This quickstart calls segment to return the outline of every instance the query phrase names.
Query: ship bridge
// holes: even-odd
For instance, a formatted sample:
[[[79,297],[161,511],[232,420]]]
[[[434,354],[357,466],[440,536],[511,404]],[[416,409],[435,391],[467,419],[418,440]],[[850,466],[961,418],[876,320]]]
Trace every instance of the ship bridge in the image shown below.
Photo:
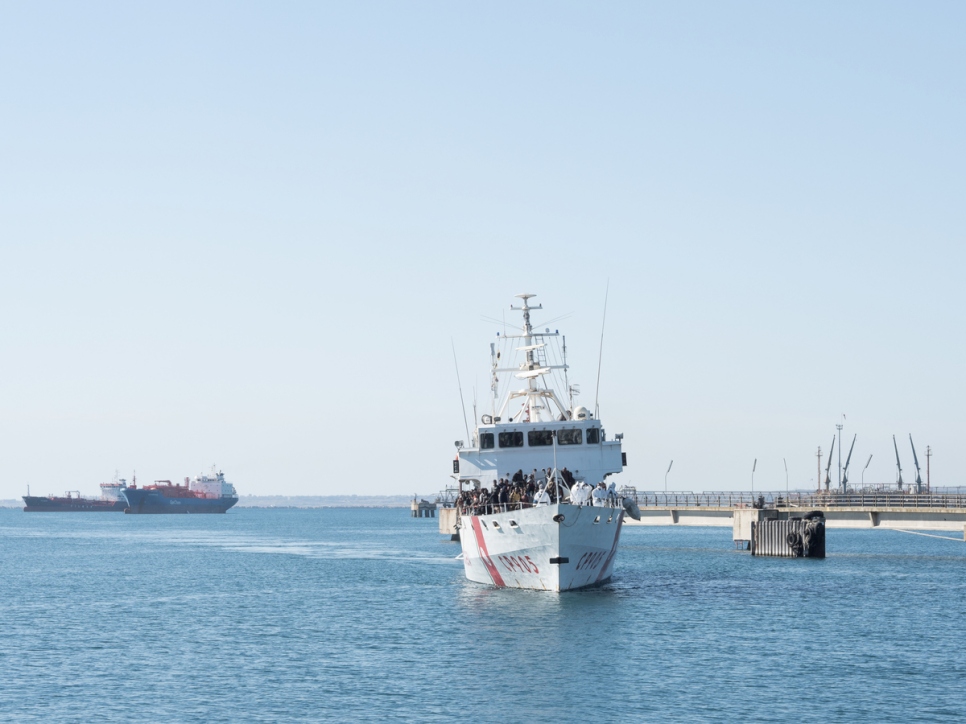
[[[501,477],[511,477],[515,473],[567,468],[578,479],[593,485],[622,470],[627,459],[621,448],[622,434],[609,439],[596,414],[573,401],[580,388],[569,384],[566,356],[566,339],[556,329],[535,330],[530,312],[542,309],[542,305],[530,305],[533,294],[519,294],[522,304],[510,308],[523,314],[521,334],[497,333],[497,342],[490,345],[493,412],[480,416],[468,446],[459,443],[453,473],[461,485],[489,487]],[[562,384],[568,395],[562,399],[551,386],[552,380]],[[523,382],[518,389],[510,386]]]

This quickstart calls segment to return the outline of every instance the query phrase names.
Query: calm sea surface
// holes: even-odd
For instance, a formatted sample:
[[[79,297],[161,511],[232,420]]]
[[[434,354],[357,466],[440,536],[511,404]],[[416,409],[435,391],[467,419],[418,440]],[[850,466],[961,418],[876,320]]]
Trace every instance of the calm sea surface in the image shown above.
[[[966,543],[885,531],[829,531],[826,561],[757,559],[733,549],[730,528],[624,528],[613,582],[595,591],[554,594],[492,589],[464,581],[457,545],[439,539],[436,520],[413,520],[403,509],[235,510],[223,516],[129,516],[118,514],[32,514],[0,510],[0,721],[288,722],[329,720],[600,721],[712,720],[851,721],[963,720],[966,716]]]

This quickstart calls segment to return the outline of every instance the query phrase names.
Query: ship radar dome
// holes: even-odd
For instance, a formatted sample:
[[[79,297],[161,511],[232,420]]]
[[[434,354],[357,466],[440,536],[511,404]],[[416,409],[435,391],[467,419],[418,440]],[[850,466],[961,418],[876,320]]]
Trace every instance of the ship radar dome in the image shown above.
[[[586,407],[582,406],[577,406],[573,412],[573,419],[578,420],[585,420],[592,419],[592,415]]]

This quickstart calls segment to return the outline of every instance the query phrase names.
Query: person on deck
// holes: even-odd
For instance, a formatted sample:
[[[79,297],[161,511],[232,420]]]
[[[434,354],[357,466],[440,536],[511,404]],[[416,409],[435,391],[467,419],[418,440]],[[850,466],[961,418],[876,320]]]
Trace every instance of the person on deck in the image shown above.
[[[584,505],[588,504],[590,495],[590,488],[585,482],[577,482],[571,489],[571,500],[574,505]]]
[[[552,476],[548,481],[546,488],[546,490],[550,498],[552,503],[557,503],[559,499],[559,494],[557,485],[555,480]]]
[[[545,488],[541,486],[534,500],[534,505],[538,507],[541,506],[550,505],[551,501],[550,497],[547,492]]]
[[[608,494],[604,483],[600,482],[594,490],[592,494],[593,504],[595,506],[601,507],[606,506]]]

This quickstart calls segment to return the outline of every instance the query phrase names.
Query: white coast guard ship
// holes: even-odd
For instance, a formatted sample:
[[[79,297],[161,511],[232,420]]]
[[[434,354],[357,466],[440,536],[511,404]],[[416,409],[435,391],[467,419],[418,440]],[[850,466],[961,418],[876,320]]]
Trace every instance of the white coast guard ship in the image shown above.
[[[602,584],[611,577],[625,511],[624,502],[600,483],[623,469],[627,459],[621,449],[622,434],[609,441],[600,421],[585,407],[572,405],[576,388],[567,384],[566,341],[556,330],[534,331],[530,313],[543,307],[528,304],[534,294],[519,294],[522,306],[510,308],[523,314],[522,334],[502,335],[491,346],[493,413],[482,415],[468,447],[460,444],[453,472],[459,483],[456,510],[465,574],[472,581],[506,587],[560,591]],[[546,469],[558,485],[557,502],[550,502],[539,488],[531,502],[477,502],[485,488],[491,494],[500,479],[511,479],[518,470],[530,475],[536,469],[539,483],[547,484]],[[556,379],[564,384],[570,405],[565,405],[548,383]],[[562,482],[564,468],[577,480],[572,486]],[[522,389],[510,389],[511,376],[526,383]],[[628,512],[637,513],[636,506],[628,501]]]

